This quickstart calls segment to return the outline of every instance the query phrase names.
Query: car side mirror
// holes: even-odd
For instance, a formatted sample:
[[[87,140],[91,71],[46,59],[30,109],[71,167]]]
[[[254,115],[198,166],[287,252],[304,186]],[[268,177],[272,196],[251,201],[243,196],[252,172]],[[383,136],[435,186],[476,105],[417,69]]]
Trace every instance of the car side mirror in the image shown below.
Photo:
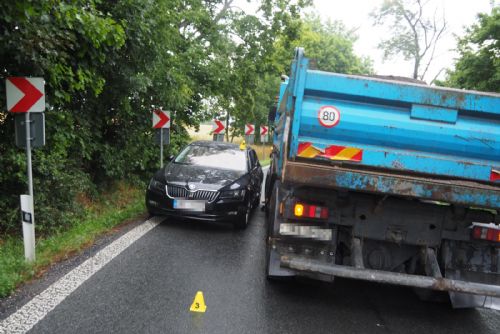
[[[173,161],[175,157],[174,155],[171,155],[167,157],[167,161]]]

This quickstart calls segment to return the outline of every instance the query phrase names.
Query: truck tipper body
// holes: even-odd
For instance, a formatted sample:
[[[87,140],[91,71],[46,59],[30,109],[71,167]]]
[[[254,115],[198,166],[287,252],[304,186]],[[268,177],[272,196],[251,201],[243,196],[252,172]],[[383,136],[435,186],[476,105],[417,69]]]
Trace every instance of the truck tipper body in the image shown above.
[[[500,94],[434,87],[408,81],[338,74],[310,69],[308,60],[301,49],[297,49],[289,79],[282,84],[274,121],[273,152],[266,184],[266,205],[268,210],[266,275],[270,278],[304,276],[325,280],[342,277],[415,287],[420,296],[431,296],[433,291],[449,293],[454,307],[490,306],[500,302]]]

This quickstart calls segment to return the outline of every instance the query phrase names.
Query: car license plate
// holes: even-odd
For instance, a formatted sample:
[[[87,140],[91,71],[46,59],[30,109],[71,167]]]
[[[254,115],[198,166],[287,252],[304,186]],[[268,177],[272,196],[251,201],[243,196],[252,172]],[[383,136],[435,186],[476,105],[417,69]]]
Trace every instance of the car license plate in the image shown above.
[[[174,199],[173,203],[173,207],[174,209],[178,209],[194,211],[199,211],[204,212],[205,210],[205,201],[195,200],[184,200]]]

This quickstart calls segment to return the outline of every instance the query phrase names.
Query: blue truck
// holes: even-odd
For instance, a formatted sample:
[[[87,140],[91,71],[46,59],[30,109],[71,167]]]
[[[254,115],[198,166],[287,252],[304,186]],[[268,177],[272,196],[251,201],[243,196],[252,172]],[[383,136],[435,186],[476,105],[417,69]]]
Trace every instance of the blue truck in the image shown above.
[[[281,86],[278,104],[270,116],[274,123],[273,148],[265,189],[267,216],[266,276],[271,279],[299,276],[331,281],[336,277],[364,280],[413,287],[419,296],[426,299],[449,297],[454,307],[499,307],[500,296],[500,94],[479,92],[427,86],[421,83],[332,73],[311,69],[303,51],[300,47],[295,53],[290,76]]]

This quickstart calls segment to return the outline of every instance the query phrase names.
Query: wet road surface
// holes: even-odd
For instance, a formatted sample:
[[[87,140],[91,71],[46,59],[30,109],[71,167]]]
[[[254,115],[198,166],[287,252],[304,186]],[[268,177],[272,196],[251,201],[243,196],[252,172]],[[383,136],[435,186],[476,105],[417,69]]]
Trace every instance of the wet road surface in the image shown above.
[[[255,209],[250,226],[244,231],[236,231],[228,226],[165,220],[130,246],[85,282],[33,327],[30,333],[454,333],[500,333],[500,312],[491,310],[453,310],[449,304],[428,303],[420,301],[411,289],[356,281],[337,279],[333,284],[304,280],[285,282],[268,282],[264,277],[264,213]],[[206,313],[191,313],[189,308],[197,291],[202,291],[208,308]]]

